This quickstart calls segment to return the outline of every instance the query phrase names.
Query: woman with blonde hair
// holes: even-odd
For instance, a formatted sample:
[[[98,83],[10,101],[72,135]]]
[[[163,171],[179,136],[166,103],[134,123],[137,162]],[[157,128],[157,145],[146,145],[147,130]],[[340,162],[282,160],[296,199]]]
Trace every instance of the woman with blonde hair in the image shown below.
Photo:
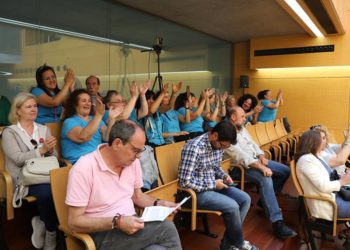
[[[56,145],[56,140],[51,134],[49,128],[44,125],[39,124],[35,122],[38,114],[38,108],[35,96],[29,93],[21,92],[14,97],[9,116],[9,119],[12,125],[4,129],[2,135],[2,145],[5,156],[5,162],[6,168],[12,177],[15,188],[17,185],[17,179],[26,160],[39,157],[44,157],[50,155],[56,155],[55,147]],[[30,185],[27,190],[28,194],[36,197],[39,216],[35,216],[32,220],[33,232],[31,240],[34,247],[39,248],[43,248],[46,250],[54,250],[56,246],[56,231],[58,222],[52,198],[51,189],[50,184],[38,184],[36,185]]]

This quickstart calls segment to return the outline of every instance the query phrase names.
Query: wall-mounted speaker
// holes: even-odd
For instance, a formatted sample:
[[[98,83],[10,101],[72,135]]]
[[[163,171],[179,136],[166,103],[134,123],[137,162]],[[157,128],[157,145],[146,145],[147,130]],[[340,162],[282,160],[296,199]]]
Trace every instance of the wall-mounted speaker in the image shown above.
[[[240,78],[240,88],[249,88],[249,76],[247,75],[241,75]]]

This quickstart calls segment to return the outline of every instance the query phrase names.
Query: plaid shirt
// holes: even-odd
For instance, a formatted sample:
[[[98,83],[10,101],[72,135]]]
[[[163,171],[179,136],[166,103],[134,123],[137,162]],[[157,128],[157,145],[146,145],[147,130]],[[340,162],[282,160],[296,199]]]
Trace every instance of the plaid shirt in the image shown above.
[[[185,188],[190,188],[197,192],[209,190],[214,190],[216,186],[215,181],[217,179],[223,179],[225,174],[220,165],[223,155],[224,151],[220,149],[221,150],[216,150],[212,148],[208,137],[208,133],[207,133],[186,143],[182,151],[181,159],[179,169],[179,185]]]

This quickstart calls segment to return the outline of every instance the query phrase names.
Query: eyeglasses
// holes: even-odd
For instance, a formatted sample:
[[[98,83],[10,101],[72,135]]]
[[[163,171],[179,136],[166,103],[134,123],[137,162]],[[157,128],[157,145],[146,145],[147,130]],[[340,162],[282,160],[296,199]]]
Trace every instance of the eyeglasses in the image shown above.
[[[220,144],[220,149],[225,149],[229,148],[231,144],[230,143],[226,144],[225,142],[225,144],[220,141],[218,141],[219,146]]]
[[[31,143],[34,147],[34,149],[37,149],[38,145],[38,142],[36,140],[32,139],[30,141]]]
[[[315,126],[311,126],[310,129],[311,130],[320,129],[323,127],[320,125],[313,125]]]
[[[53,77],[49,77],[43,78],[43,81],[54,80],[56,80],[57,77],[55,76],[51,76]]]
[[[117,101],[111,102],[109,103],[116,104],[125,104],[126,102],[126,100],[121,100],[123,101]]]
[[[145,145],[142,149],[140,149],[136,147],[132,144],[129,142],[127,143],[130,144],[132,147],[133,152],[137,155],[140,154],[146,150],[146,149]]]

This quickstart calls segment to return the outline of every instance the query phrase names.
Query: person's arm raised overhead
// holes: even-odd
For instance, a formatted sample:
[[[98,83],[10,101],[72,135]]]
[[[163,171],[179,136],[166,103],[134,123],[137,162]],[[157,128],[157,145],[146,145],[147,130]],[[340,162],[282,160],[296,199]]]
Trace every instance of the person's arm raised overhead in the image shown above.
[[[350,154],[350,125],[349,123],[348,128],[346,131],[344,131],[345,140],[342,146],[335,156],[331,157],[328,161],[328,164],[332,167],[336,167],[342,165],[344,165],[348,158]]]
[[[149,112],[152,114],[156,113],[164,97],[167,93],[168,91],[169,83],[165,83],[167,84],[164,84],[159,95],[155,101],[153,103],[150,108]]]
[[[177,97],[177,93],[181,90],[182,86],[182,81],[180,81],[176,84],[172,84],[172,92],[169,105],[170,106],[169,109],[174,109],[175,105],[176,97]]]
[[[277,96],[276,102],[274,103],[271,102],[267,105],[265,106],[272,109],[276,109],[281,105],[283,104],[282,95],[283,95],[281,90],[279,90]]]
[[[145,94],[148,89],[150,85],[150,80],[147,80],[143,85],[139,87],[140,97],[141,105],[139,110],[138,111],[137,118],[138,120],[148,115],[148,106],[147,101],[145,95]]]
[[[74,87],[75,79],[73,70],[72,69],[68,69],[65,74],[64,80],[64,84],[62,88],[57,94],[56,96],[52,97],[46,94],[43,94],[37,97],[37,103],[42,106],[49,107],[56,107],[62,104],[70,90],[75,88]]]
[[[197,118],[198,116],[202,115],[202,111],[203,112],[206,100],[206,97],[208,97],[214,93],[214,89],[206,89],[202,91],[201,96],[202,96],[201,101],[198,106],[197,110],[193,112],[190,113],[191,120],[193,120]]]
[[[118,118],[118,120],[122,120],[127,119],[129,118],[131,113],[135,106],[137,99],[139,96],[139,91],[138,87],[135,82],[133,82],[129,85],[130,95],[131,97],[125,106],[122,112]]]
[[[103,141],[107,142],[108,140],[110,131],[115,122],[119,119],[119,117],[123,110],[123,107],[121,106],[117,106],[119,107],[111,107],[109,110],[109,114],[108,118],[109,122],[107,127],[105,126],[101,127]]]
[[[221,96],[220,94],[220,100],[221,104],[220,115],[222,117],[226,117],[226,107],[225,103],[228,96],[228,94],[226,90]]]

